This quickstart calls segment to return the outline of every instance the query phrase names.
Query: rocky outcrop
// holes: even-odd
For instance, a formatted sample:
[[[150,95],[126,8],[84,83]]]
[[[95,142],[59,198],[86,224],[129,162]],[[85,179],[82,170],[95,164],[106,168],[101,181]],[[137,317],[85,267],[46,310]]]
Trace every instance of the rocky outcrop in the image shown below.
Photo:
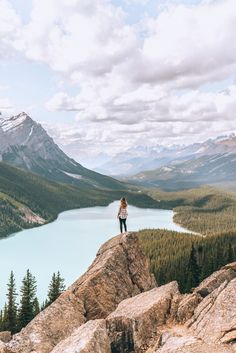
[[[88,322],[74,331],[70,337],[61,342],[53,349],[51,353],[63,353],[67,352],[74,353],[80,352],[81,353],[97,353],[95,352],[104,353],[111,353],[110,343],[107,332],[106,327],[106,323],[104,319],[99,320],[92,320]]]
[[[101,247],[93,264],[89,267],[88,271],[63,293],[55,302],[43,311],[33,320],[18,334],[14,335],[12,340],[7,346],[11,353],[28,353],[32,352],[43,353],[49,353],[60,342],[72,334],[74,330],[89,320],[93,319],[104,318],[114,311],[119,303],[126,298],[134,296],[142,292],[152,289],[156,284],[154,278],[149,272],[149,265],[139,246],[137,237],[135,233],[127,233],[116,237],[110,240]]]
[[[158,288],[148,270],[148,262],[140,250],[135,233],[128,233],[113,238],[101,247],[94,262],[85,274],[79,279],[51,305],[37,316],[34,320],[8,343],[0,342],[0,353],[210,353],[236,353],[236,263],[227,265],[207,278],[190,294],[179,294],[178,285],[175,281]]]
[[[218,271],[214,272],[212,275],[207,278],[196,288],[195,287],[194,293],[198,293],[199,294],[203,297],[207,296],[209,294],[221,285],[222,283],[227,282],[227,283],[231,281],[232,279],[236,277],[236,263],[232,263],[227,265],[223,267]]]
[[[5,342],[5,343],[10,341],[12,337],[11,332],[9,331],[3,331],[1,332],[0,333],[0,341]]]
[[[164,332],[163,332],[161,340],[157,345],[147,350],[146,353],[234,353],[233,348],[225,345],[221,345],[204,342],[195,336],[190,333],[183,327],[174,327]]]
[[[178,286],[177,282],[171,282],[171,283],[141,294],[129,299],[127,299],[120,303],[115,311],[107,317],[107,323],[109,335],[111,342],[112,351],[119,352],[133,351],[137,352],[143,350],[148,347],[150,341],[156,339],[159,334],[157,328],[166,323],[170,313],[171,301],[174,295],[179,294]]]
[[[197,293],[192,293],[194,294],[189,294],[182,296],[184,297],[178,296],[176,299],[177,303],[176,308],[174,311],[172,308],[172,317],[174,317],[176,321],[176,322],[183,323],[185,322],[193,316],[194,311],[198,305],[202,300],[202,297]]]
[[[220,287],[215,289],[211,294],[204,299],[196,309],[193,316],[188,325],[198,337],[206,341],[214,343],[227,343],[236,342],[236,278],[227,283],[226,281],[220,285]]]

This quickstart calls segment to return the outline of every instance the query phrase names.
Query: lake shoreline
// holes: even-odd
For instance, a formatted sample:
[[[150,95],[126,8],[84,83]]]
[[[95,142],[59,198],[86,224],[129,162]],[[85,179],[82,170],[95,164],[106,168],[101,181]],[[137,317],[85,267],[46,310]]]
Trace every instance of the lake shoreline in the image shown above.
[[[64,210],[65,211],[60,212],[54,217],[53,217],[49,220],[43,220],[46,222],[42,223],[41,224],[41,220],[39,223],[28,223],[30,227],[24,228],[16,232],[11,233],[8,235],[0,237],[0,241],[14,236],[17,234],[27,230],[34,229],[36,228],[45,226],[54,222],[61,216],[59,215],[69,212],[83,209],[87,209],[93,207],[106,207],[118,200],[115,200],[111,202],[107,202],[105,205],[103,204],[91,206],[90,205],[86,206],[73,208]],[[132,206],[137,207],[141,209],[149,209],[171,211],[173,211],[173,209],[166,209],[155,207],[147,208],[149,207],[143,206],[144,207],[134,205],[131,203],[129,204]],[[41,218],[41,217],[34,212],[34,213],[37,217]],[[182,227],[181,224],[175,224],[181,227]]]
[[[0,266],[5,269],[0,274],[0,289],[1,293],[5,292],[6,286],[11,270],[15,273],[18,288],[27,269],[35,276],[38,282],[38,291],[40,300],[45,300],[47,289],[45,285],[49,283],[53,272],[60,271],[62,277],[66,279],[66,285],[69,285],[85,271],[93,261],[100,246],[114,236],[120,233],[119,224],[116,216],[119,205],[119,201],[115,201],[106,206],[97,206],[67,210],[58,214],[57,218],[53,221],[44,225],[21,231],[13,234],[6,238],[2,238],[0,249]],[[151,209],[136,207],[129,205],[129,214],[127,223],[128,227],[128,231],[138,231],[142,229],[149,228],[157,229],[158,228],[174,230],[184,232],[182,228],[174,224],[173,219],[173,211],[150,208]]]

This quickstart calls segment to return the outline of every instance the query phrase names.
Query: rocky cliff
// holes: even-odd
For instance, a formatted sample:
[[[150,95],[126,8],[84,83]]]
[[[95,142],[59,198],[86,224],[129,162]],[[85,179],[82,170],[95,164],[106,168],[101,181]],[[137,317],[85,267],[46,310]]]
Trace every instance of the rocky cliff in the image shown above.
[[[163,286],[158,287],[148,269],[148,262],[140,249],[136,233],[127,233],[116,237],[104,244],[100,249],[95,260],[86,273],[80,278],[50,306],[42,312],[25,328],[7,343],[0,342],[0,353],[133,353],[219,353],[236,352],[236,263],[227,265],[207,278],[189,294],[182,295],[179,291],[177,282],[172,282]]]

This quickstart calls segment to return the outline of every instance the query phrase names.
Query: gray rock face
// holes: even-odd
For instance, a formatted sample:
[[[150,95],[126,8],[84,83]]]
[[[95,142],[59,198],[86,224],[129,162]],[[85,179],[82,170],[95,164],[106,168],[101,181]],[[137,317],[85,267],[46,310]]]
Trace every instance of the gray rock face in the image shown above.
[[[28,325],[8,343],[0,342],[0,353],[236,353],[236,279],[235,275],[236,263],[225,266],[205,280],[191,294],[181,295],[178,290],[178,286],[175,281],[158,288],[148,270],[148,263],[140,249],[135,233],[129,233],[115,237],[104,244],[100,249],[95,260],[86,273],[64,292],[55,302],[42,312]]]
[[[61,342],[53,349],[51,353],[111,353],[110,343],[107,332],[106,328],[106,324],[105,320],[91,320],[85,324],[74,331],[68,338]]]
[[[225,345],[212,344],[202,341],[195,336],[188,332],[185,328],[179,327],[175,327],[163,333],[162,338],[157,347],[153,347],[149,349],[146,353],[232,353],[234,352],[233,348]]]
[[[0,116],[0,160],[17,167],[31,171],[53,180],[95,188],[100,187],[104,189],[115,188],[124,188],[123,184],[115,180],[92,171],[85,168],[74,160],[68,157],[57,145],[40,124],[32,120],[25,112],[8,118]]]
[[[0,353],[7,353],[10,351],[7,352],[7,349],[5,344],[1,341],[0,342]]]
[[[9,331],[3,331],[1,332],[0,333],[0,341],[5,342],[5,343],[10,341],[12,337],[11,332]]]
[[[236,278],[236,263],[232,263],[225,266],[218,271],[214,272],[212,275],[207,278],[196,288],[195,287],[194,293],[198,293],[199,294],[203,297],[207,296],[209,294],[217,288],[223,283],[226,281],[227,283],[233,279],[234,278]]]
[[[153,288],[156,284],[152,276],[150,275],[148,262],[140,249],[137,237],[135,233],[127,233],[118,236],[110,240],[101,247],[95,260],[86,273],[80,278],[50,306],[43,311],[34,319],[19,333],[13,336],[12,340],[7,346],[10,353],[28,353],[32,352],[43,353],[49,353],[58,343],[71,335],[75,329],[90,319],[104,318],[113,311],[122,300]]]
[[[107,321],[109,335],[111,342],[112,351],[119,353],[143,350],[149,346],[150,341],[157,340],[158,334],[159,336],[158,327],[166,323],[167,319],[168,319],[171,305],[171,301],[174,295],[179,294],[178,286],[177,282],[171,282],[171,283],[138,295],[132,298],[124,300],[120,303],[115,311],[108,316]]]
[[[181,298],[180,298],[175,315],[176,321],[182,323],[186,322],[189,319],[193,316],[194,311],[200,302],[201,302],[202,298],[198,293],[194,293],[192,294],[185,295]]]
[[[3,129],[0,126],[0,160],[2,160],[2,154],[4,150],[9,148],[10,147],[6,136],[4,133]]]
[[[203,300],[196,309],[193,316],[188,325],[198,337],[205,341],[213,343],[230,343],[236,341],[236,278],[227,283],[226,280],[220,287],[215,289],[212,293]]]

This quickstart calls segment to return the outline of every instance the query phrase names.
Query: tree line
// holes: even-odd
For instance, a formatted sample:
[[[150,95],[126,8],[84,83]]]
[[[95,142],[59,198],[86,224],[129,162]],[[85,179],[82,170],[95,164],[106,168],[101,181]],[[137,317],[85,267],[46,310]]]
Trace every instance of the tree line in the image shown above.
[[[6,302],[4,306],[4,309],[0,311],[0,331],[9,331],[13,334],[18,332],[24,327],[41,311],[54,302],[65,289],[64,279],[61,276],[59,270],[57,273],[53,273],[51,280],[49,284],[47,296],[46,300],[40,305],[36,293],[37,289],[37,285],[36,278],[31,273],[28,269],[22,281],[22,284],[20,290],[20,300],[18,305],[17,298],[18,294],[16,288],[15,277],[12,270],[7,285]]]
[[[184,233],[180,233],[173,231],[157,229],[149,229],[138,232],[142,249],[150,261],[150,266],[151,270],[154,274],[158,284],[162,285],[174,280],[178,281],[181,292],[185,293],[190,292],[192,288],[196,287],[202,280],[226,264],[236,261],[236,231],[220,233],[206,237]]]
[[[159,190],[152,190],[148,192],[154,199],[159,200],[160,207],[172,209],[175,210],[174,221],[180,224],[184,227],[192,231],[200,233],[209,236],[219,233],[230,232],[236,230],[236,200],[235,193],[231,192],[226,192],[222,190],[218,190],[212,187],[204,186],[200,188],[170,192]]]

